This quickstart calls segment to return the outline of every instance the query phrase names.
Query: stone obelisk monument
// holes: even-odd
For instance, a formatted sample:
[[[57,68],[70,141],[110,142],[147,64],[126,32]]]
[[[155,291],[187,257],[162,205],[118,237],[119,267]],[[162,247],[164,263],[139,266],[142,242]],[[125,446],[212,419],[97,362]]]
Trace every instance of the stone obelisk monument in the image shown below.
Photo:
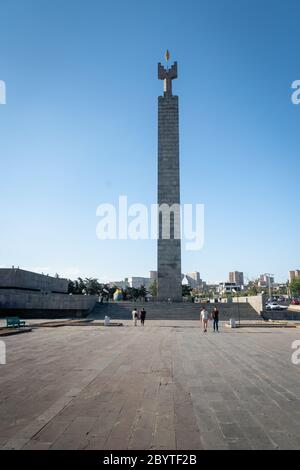
[[[163,96],[158,96],[158,204],[160,209],[158,227],[159,231],[158,236],[157,263],[157,296],[158,300],[163,300],[182,301],[181,260],[181,249],[180,218],[179,214],[180,194],[179,153],[179,125],[178,96],[172,95],[172,80],[177,78],[177,61],[170,68],[166,68],[159,63],[158,66],[158,79],[164,80],[164,91]],[[167,50],[166,55],[167,62],[169,58],[169,54]]]

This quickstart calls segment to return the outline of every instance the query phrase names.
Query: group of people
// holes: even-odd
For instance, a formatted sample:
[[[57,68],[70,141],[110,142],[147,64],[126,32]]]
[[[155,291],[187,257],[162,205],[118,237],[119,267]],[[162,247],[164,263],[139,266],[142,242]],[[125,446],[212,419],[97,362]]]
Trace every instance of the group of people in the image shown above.
[[[207,311],[205,307],[203,307],[200,314],[200,321],[202,322],[203,332],[207,332],[209,316],[209,312]],[[213,321],[213,330],[214,332],[218,332],[219,330],[218,323],[219,325],[219,311],[216,306],[214,308],[211,314],[211,318]]]
[[[141,311],[138,311],[135,307],[132,312],[133,325],[136,326],[139,319],[141,323],[141,326],[144,326],[146,316],[146,312],[144,308],[141,309]]]
[[[213,331],[215,332],[219,332],[219,310],[215,306],[210,316],[209,313],[204,306],[201,310],[200,316],[200,320],[202,324],[203,330],[203,332],[207,332],[208,326],[208,321],[209,319],[213,320]],[[141,326],[144,326],[146,316],[146,312],[144,308],[144,306],[139,312],[135,307],[132,311],[132,315],[133,325],[137,327],[137,323],[139,319],[141,323]]]

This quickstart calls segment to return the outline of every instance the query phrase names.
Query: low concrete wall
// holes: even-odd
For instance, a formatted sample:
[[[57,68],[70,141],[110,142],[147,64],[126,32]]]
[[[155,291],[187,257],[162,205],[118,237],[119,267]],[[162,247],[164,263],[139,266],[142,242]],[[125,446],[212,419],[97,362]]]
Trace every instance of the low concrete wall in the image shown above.
[[[258,294],[257,296],[253,296],[241,297],[235,298],[237,297],[232,298],[232,302],[235,303],[239,302],[240,303],[249,303],[253,308],[259,315],[264,311],[265,295],[263,294]]]
[[[289,310],[285,310],[279,311],[280,310],[266,311],[264,313],[264,317],[265,319],[278,320],[284,320],[299,321],[300,319],[300,312],[288,309]]]
[[[51,311],[51,316],[63,316],[67,315],[71,316],[78,312],[83,315],[85,312],[86,316],[95,306],[97,299],[95,296],[74,295],[62,294],[26,292],[21,292],[17,290],[9,289],[11,290],[0,290],[0,312],[3,314],[7,314],[11,311],[19,312],[23,311],[26,315],[29,311],[34,312],[40,316],[43,312],[48,316]]]
[[[66,279],[53,277],[32,272],[20,269],[10,268],[0,268],[0,288],[8,288],[12,289],[15,288],[22,289],[35,290],[45,292],[55,292],[68,293],[68,280]]]
[[[288,310],[293,312],[297,312],[300,313],[300,305],[289,305]]]

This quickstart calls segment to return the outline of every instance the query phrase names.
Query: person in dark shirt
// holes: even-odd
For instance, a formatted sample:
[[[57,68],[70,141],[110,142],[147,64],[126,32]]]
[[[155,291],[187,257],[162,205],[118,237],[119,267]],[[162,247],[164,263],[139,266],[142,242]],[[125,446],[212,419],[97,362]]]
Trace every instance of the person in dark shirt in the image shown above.
[[[141,325],[144,326],[145,318],[146,316],[146,312],[144,308],[142,308],[140,314]]]
[[[212,312],[213,328],[214,333],[216,330],[217,332],[219,331],[218,327],[219,319],[219,311],[216,306],[213,310]]]

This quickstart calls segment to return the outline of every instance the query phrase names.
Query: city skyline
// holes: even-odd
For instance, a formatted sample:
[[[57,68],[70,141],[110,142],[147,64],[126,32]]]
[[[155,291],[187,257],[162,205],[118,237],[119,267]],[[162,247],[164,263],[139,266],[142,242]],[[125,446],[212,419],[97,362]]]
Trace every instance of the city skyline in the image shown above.
[[[182,251],[182,270],[189,273],[200,268],[202,278],[212,283],[227,279],[229,270],[243,271],[245,276],[251,279],[268,270],[281,282],[287,281],[287,272],[300,264],[297,253],[300,224],[297,218],[297,194],[299,170],[298,147],[300,107],[291,103],[291,85],[300,75],[293,47],[297,43],[300,8],[296,1],[285,5],[278,1],[257,2],[203,2],[188,10],[183,2],[153,2],[143,5],[138,2],[90,2],[88,9],[82,2],[46,3],[41,10],[36,0],[23,3],[17,1],[3,2],[2,8],[0,79],[6,83],[6,104],[0,107],[1,149],[3,179],[1,205],[2,220],[0,262],[2,267],[19,266],[33,271],[66,274],[71,278],[83,276],[109,280],[135,275],[143,276],[156,266],[156,240],[98,240],[96,236],[96,208],[101,202],[116,203],[120,194],[126,194],[130,202],[139,202],[149,205],[156,200],[157,95],[161,94],[161,84],[157,83],[156,63],[163,60],[165,48],[170,50],[172,60],[178,61],[180,80],[174,84],[174,93],[180,95],[181,194],[183,203],[203,203],[205,207],[205,244],[199,252]],[[154,22],[159,33],[154,35],[151,26]]]
[[[104,284],[121,283],[127,282],[128,280],[133,278],[140,279],[145,279],[149,281],[157,278],[157,270],[151,270],[142,275],[138,273],[128,273],[124,276],[120,276],[116,278],[100,278],[96,276],[87,275],[79,272],[72,271],[72,270],[61,273],[52,270],[47,267],[38,267],[34,268],[18,266],[8,266],[0,265],[0,269],[8,269],[13,268],[40,274],[48,275],[54,277],[58,276],[61,278],[65,278],[71,280],[75,280],[79,278],[90,278],[94,277],[98,279],[98,281]],[[238,274],[242,275],[244,281],[243,285],[247,285],[253,282],[263,283],[262,278],[266,278],[270,277],[272,284],[285,284],[300,276],[300,270],[290,271],[287,274],[286,279],[283,281],[276,278],[276,276],[271,276],[267,273],[261,274],[257,274],[251,278],[244,272],[238,272]],[[184,278],[194,280],[194,276],[197,276],[197,280],[199,280],[200,284],[213,285],[229,282],[239,284],[232,280],[231,277],[232,272],[227,273],[227,278],[226,276],[222,279],[213,280],[207,279],[201,275],[199,271],[195,271],[191,272],[182,272],[182,282]],[[290,273],[296,273],[292,278]],[[269,281],[263,281],[267,283]]]

